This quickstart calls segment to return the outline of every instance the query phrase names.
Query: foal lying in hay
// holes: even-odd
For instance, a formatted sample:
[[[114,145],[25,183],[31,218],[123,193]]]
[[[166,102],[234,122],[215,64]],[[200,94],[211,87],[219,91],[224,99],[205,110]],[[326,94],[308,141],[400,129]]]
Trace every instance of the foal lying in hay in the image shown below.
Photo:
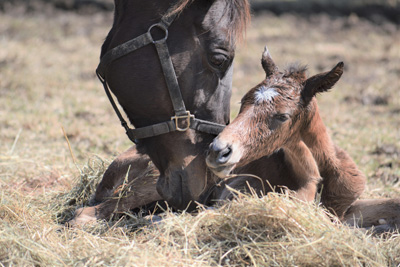
[[[329,91],[342,76],[344,64],[340,62],[331,71],[315,75],[306,79],[306,67],[291,67],[284,72],[279,72],[266,47],[262,57],[262,65],[266,74],[266,79],[247,93],[242,99],[240,112],[236,119],[221,132],[210,146],[210,150],[207,159],[207,165],[218,176],[225,177],[232,172],[241,173],[243,167],[264,157],[268,157],[267,162],[275,158],[283,161],[273,166],[260,165],[263,183],[254,183],[254,179],[250,177],[236,178],[227,183],[230,187],[237,188],[239,184],[250,183],[258,191],[278,186],[284,186],[294,191],[297,198],[306,201],[314,201],[317,192],[321,191],[321,203],[345,223],[352,225],[356,224],[360,227],[377,227],[383,231],[395,229],[400,225],[400,199],[357,200],[365,188],[365,178],[348,154],[333,143],[320,116],[315,94]]]

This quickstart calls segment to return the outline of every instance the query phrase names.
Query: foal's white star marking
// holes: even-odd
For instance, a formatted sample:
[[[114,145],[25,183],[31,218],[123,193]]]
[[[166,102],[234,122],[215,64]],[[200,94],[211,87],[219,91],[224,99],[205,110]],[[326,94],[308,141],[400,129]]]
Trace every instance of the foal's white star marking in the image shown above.
[[[267,102],[271,101],[279,94],[276,90],[275,88],[262,86],[255,92],[255,101],[256,103]]]

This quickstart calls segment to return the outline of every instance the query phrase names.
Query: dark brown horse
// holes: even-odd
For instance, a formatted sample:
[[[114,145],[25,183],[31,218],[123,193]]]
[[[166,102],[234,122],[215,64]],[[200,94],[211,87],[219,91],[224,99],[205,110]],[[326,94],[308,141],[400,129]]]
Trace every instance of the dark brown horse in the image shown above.
[[[284,72],[280,72],[265,48],[262,59],[262,65],[266,74],[266,79],[247,93],[243,98],[239,114],[235,120],[223,130],[210,146],[210,151],[207,159],[207,164],[219,177],[225,177],[233,171],[239,173],[252,173],[256,170],[263,179],[263,184],[251,177],[241,177],[232,179],[227,184],[236,189],[244,186],[246,182],[251,182],[256,191],[271,191],[271,186],[283,186],[295,191],[297,198],[306,201],[314,201],[319,184],[322,188],[321,200],[324,205],[346,223],[354,224],[354,217],[357,223],[365,227],[376,225],[385,229],[400,226],[400,200],[362,200],[356,201],[365,188],[365,178],[347,153],[333,143],[320,116],[315,94],[330,90],[341,77],[344,65],[341,61],[331,71],[315,75],[307,79],[304,67],[291,67]],[[219,194],[228,194],[225,188]]]
[[[201,201],[203,195],[215,183],[213,179],[204,179],[212,176],[205,163],[206,150],[213,139],[229,121],[232,74],[232,64],[235,48],[235,41],[242,34],[249,19],[249,8],[247,0],[192,0],[167,1],[115,0],[115,15],[112,27],[102,47],[100,64],[97,72],[109,95],[108,85],[137,131],[129,128],[120,116],[122,123],[131,139],[137,144],[115,160],[106,173],[96,192],[92,202],[98,205],[78,210],[71,224],[109,217],[113,212],[133,208],[158,200],[165,200],[172,206],[179,209],[185,209],[193,206],[194,201]],[[129,168],[128,183],[134,193],[121,200],[112,198],[118,194]],[[152,174],[149,179],[147,169],[151,159],[156,167],[149,170]]]

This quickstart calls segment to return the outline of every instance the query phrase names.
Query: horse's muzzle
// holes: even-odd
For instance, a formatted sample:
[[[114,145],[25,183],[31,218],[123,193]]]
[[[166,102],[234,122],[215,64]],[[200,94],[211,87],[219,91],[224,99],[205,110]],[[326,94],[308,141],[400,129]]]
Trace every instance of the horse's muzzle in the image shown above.
[[[196,204],[195,204],[193,196],[191,196],[190,190],[188,184],[186,183],[187,179],[187,174],[183,171],[179,171],[172,173],[168,176],[161,175],[157,182],[157,191],[170,206],[179,210],[185,210],[190,211],[196,208]]]

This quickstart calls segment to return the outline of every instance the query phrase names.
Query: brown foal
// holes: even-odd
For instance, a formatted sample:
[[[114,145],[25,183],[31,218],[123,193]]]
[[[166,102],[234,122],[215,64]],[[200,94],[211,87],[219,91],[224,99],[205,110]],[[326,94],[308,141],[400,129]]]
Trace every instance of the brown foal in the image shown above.
[[[283,163],[275,169],[287,169],[288,171],[277,171],[270,167],[261,171],[263,180],[272,181],[295,191],[297,198],[306,201],[314,201],[319,186],[321,190],[321,201],[330,211],[347,223],[354,224],[354,218],[359,220],[358,224],[367,227],[374,225],[386,224],[389,217],[398,219],[390,222],[396,226],[399,222],[399,200],[382,200],[378,203],[371,200],[356,201],[365,188],[366,178],[358,169],[355,163],[346,152],[333,143],[320,116],[315,94],[330,90],[340,78],[343,72],[344,65],[341,61],[332,70],[315,75],[307,79],[305,67],[293,66],[284,72],[279,72],[266,47],[262,57],[262,65],[266,74],[266,79],[248,92],[242,99],[240,113],[210,145],[210,150],[206,160],[209,167],[217,176],[224,177],[243,168],[248,169],[253,162],[262,161],[269,162],[279,154],[283,154]],[[382,207],[386,205],[387,210],[384,216]],[[368,214],[369,218],[360,218]]]

